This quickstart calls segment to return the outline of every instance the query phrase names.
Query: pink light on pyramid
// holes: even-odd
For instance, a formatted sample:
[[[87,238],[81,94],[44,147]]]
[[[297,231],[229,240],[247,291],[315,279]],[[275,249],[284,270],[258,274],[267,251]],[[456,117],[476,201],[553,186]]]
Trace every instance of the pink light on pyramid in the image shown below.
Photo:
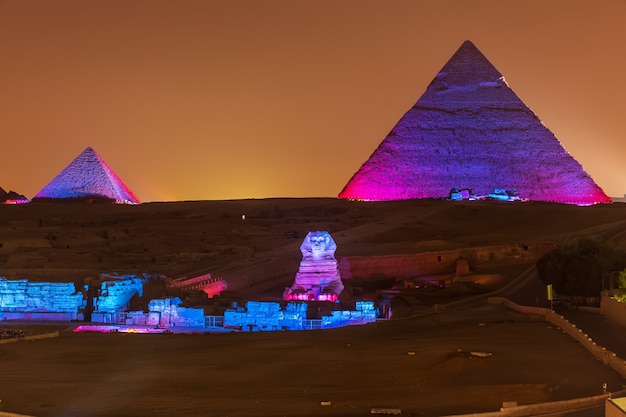
[[[366,162],[359,169],[341,191],[338,198],[370,200],[394,200],[447,197],[452,188],[471,188],[476,195],[487,195],[497,189],[515,189],[522,199],[578,204],[582,205],[611,202],[609,198],[580,165],[563,147],[555,136],[509,87],[500,73],[470,41],[466,41],[438,73],[414,106],[404,115]]]
[[[61,199],[100,198],[112,200],[118,203],[133,204],[140,204],[139,200],[134,194],[102,159],[92,148],[88,147],[77,157],[37,194],[33,199]]]

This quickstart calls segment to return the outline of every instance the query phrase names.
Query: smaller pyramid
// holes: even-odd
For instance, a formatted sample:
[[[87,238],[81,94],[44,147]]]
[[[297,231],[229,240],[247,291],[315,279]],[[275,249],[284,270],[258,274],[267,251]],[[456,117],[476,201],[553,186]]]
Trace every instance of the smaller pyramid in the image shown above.
[[[13,191],[6,192],[1,186],[0,189],[0,204],[18,204],[28,202],[28,199],[24,196]]]
[[[39,192],[33,199],[95,199],[108,200],[125,204],[140,204],[139,200],[135,195],[102,159],[92,148],[88,147]]]

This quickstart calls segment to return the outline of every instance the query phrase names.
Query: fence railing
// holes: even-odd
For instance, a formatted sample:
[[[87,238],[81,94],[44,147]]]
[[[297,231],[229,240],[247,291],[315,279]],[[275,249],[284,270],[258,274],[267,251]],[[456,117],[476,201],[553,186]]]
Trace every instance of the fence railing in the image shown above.
[[[224,327],[224,316],[205,316],[205,327]]]

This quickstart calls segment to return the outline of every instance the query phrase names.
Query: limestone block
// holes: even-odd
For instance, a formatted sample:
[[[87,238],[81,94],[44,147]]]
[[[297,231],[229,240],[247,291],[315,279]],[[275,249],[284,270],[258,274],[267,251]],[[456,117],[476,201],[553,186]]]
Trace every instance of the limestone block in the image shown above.
[[[356,304],[356,310],[359,311],[372,311],[375,309],[374,302],[372,301],[357,301]]]
[[[116,312],[124,310],[129,303],[131,298],[136,294],[143,295],[143,278],[133,275],[125,275],[123,276],[111,276],[112,279],[103,281],[100,286],[100,295],[95,299],[94,304],[97,312]],[[105,277],[109,277],[107,274]]]
[[[161,299],[151,300],[149,304],[149,309],[153,316],[149,317],[151,321],[157,320],[157,315],[159,324],[166,327],[172,326],[197,327],[204,327],[205,321],[203,308],[191,308],[181,307],[182,301],[177,297],[175,298]],[[226,319],[227,314],[225,314],[225,323]]]
[[[148,313],[146,325],[155,326],[159,324],[160,320],[160,313],[156,311],[151,311]]]
[[[74,283],[60,283],[30,282],[27,280],[22,280],[8,281],[4,279],[0,279],[0,308],[26,312],[65,312],[76,314],[79,308],[83,303],[83,294],[75,291]]]

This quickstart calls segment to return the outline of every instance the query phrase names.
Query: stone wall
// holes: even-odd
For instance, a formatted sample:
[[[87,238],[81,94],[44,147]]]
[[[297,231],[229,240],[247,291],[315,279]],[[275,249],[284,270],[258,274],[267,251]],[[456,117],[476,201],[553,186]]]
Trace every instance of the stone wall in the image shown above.
[[[147,325],[157,325],[161,327],[204,327],[205,323],[204,310],[200,308],[189,308],[181,306],[182,302],[179,298],[168,298],[164,299],[159,299],[151,300],[148,306],[149,312]],[[154,323],[158,315],[152,313],[159,313],[158,318],[158,323]]]
[[[626,398],[615,398],[613,399],[608,399],[605,404],[605,417],[622,417],[626,416]]]
[[[589,397],[585,397],[568,400],[531,404],[518,406],[514,401],[512,405],[504,403],[500,410],[494,412],[476,413],[448,416],[443,417],[533,417],[543,415],[564,415],[568,413],[590,408],[604,404],[606,400],[610,398],[611,394],[607,393]]]
[[[499,411],[450,416],[445,417],[507,417],[516,416],[521,417],[554,414],[563,414],[605,404],[605,416],[624,416],[622,408],[611,403],[611,397],[617,398],[625,395],[626,391],[622,391],[568,400],[518,406],[515,404],[511,406],[503,406]],[[547,321],[560,328],[586,348],[598,359],[618,372],[621,376],[626,376],[626,362],[613,353],[598,345],[581,330],[561,316],[549,309],[517,305],[502,297],[490,297],[488,301],[492,303],[503,304],[512,309],[527,314],[538,314],[544,316]],[[619,403],[624,404],[623,399]]]
[[[373,274],[380,274],[400,278],[405,278],[428,274],[454,273],[456,269],[456,262],[460,257],[471,258],[478,266],[490,263],[506,263],[529,262],[537,260],[541,255],[554,248],[555,244],[548,242],[531,244],[511,244],[447,250],[407,254],[402,254],[375,256],[350,256],[342,257],[339,263],[339,268],[341,275],[344,279],[351,277],[367,277]]]
[[[349,325],[357,325],[375,322],[377,318],[378,311],[375,307],[373,302],[369,301],[360,301],[356,303],[356,310],[338,311],[333,311],[330,316],[322,316],[321,328],[341,327]]]
[[[4,278],[0,278],[0,311],[7,313],[11,312],[28,313],[68,313],[75,315],[84,304],[83,293],[76,290],[74,283],[65,283],[31,282],[25,279],[19,280],[8,280]]]
[[[214,277],[210,274],[205,274],[196,277],[190,278],[185,277],[172,280],[168,285],[175,288],[180,288],[187,291],[194,290],[200,290],[204,292],[211,298],[228,289],[228,283],[220,277]]]
[[[132,275],[112,276],[104,275],[105,280],[100,285],[99,294],[94,301],[94,312],[108,313],[112,313],[126,310],[132,297],[136,294],[143,296],[143,287],[144,281],[143,277]],[[110,276],[110,280],[105,278]]]
[[[512,309],[527,314],[536,314],[544,316],[546,320],[553,325],[558,327],[588,350],[593,356],[619,373],[622,377],[626,377],[626,361],[620,358],[613,352],[609,351],[605,348],[596,344],[584,331],[560,315],[549,309],[537,307],[523,306],[518,305],[502,297],[489,297],[489,303],[503,304]]]
[[[271,302],[248,302],[245,308],[237,307],[227,310],[224,315],[224,327],[236,328],[245,331],[303,330],[307,328],[329,328],[370,323],[376,321],[378,312],[371,301],[356,302],[356,309],[345,311],[333,311],[330,316],[324,316],[318,320],[306,320],[307,304],[302,302],[289,302],[283,311],[279,303]],[[308,324],[305,328],[305,320]],[[313,324],[310,322],[318,322]]]
[[[600,305],[601,313],[610,320],[622,326],[626,326],[626,304],[618,301],[612,298],[607,294],[603,293],[601,296],[601,300]]]
[[[0,278],[0,317],[5,320],[28,320],[65,321],[83,319],[81,311],[87,307],[87,291],[78,291],[73,283],[32,282],[26,279],[9,280],[5,278]],[[94,311],[98,313],[113,313],[126,310],[130,300],[135,294],[142,295],[144,278],[139,276],[131,275],[117,276],[101,275],[102,282],[98,282],[98,293],[94,298]]]

